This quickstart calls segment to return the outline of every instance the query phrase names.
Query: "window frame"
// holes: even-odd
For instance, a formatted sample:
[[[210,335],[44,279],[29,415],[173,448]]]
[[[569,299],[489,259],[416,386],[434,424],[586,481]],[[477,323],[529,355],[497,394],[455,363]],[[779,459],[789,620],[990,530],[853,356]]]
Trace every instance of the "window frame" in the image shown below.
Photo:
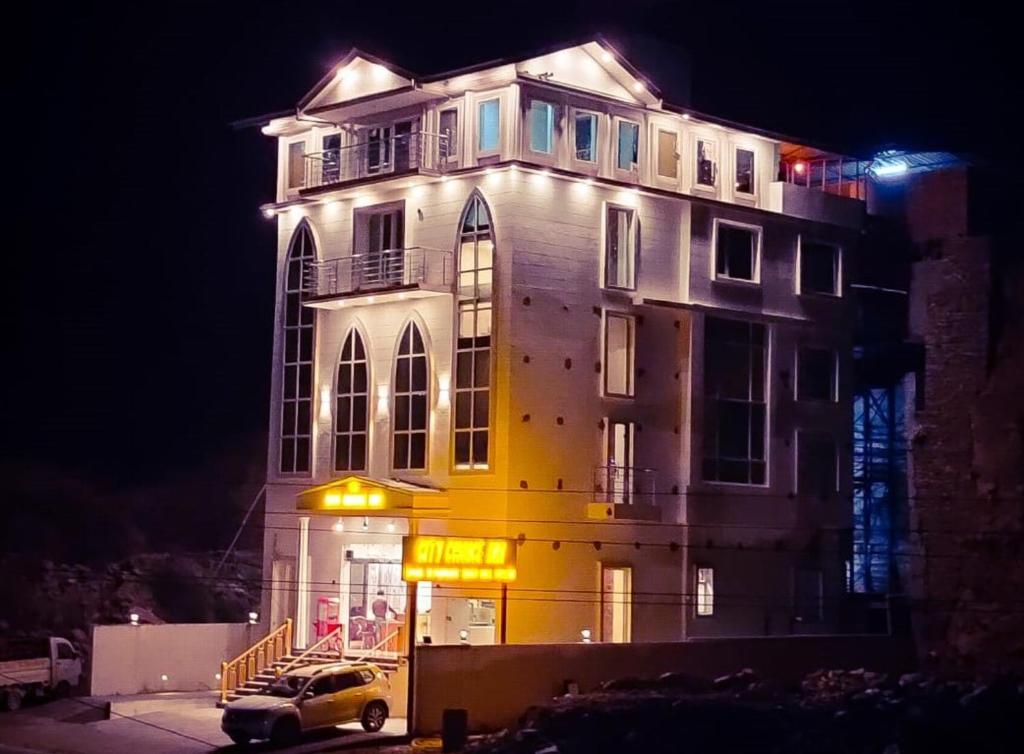
[[[634,592],[633,594],[634,569],[631,564],[614,561],[599,561],[599,592],[600,596],[598,610],[599,642],[604,643],[629,644],[633,643]],[[619,571],[623,572],[625,580],[625,600],[621,603],[624,608],[624,632],[626,636],[622,641],[616,642],[612,638],[606,637],[604,613],[607,604],[615,604],[607,600],[608,595],[614,595],[614,592],[605,592],[605,572],[612,572]]]
[[[487,95],[482,95],[475,100],[475,129],[474,150],[477,158],[494,156],[501,154],[502,134],[502,98],[499,92]],[[491,148],[484,148],[483,143],[482,112],[483,108],[492,102],[496,103],[497,111],[497,129],[496,144]]]
[[[334,412],[332,427],[332,467],[335,473],[368,473],[371,444],[372,404],[374,397],[372,393],[373,379],[369,349],[363,336],[358,327],[352,324],[344,336],[335,369],[333,398]],[[365,430],[359,432],[351,428],[354,415],[354,400],[363,395],[354,391],[354,370],[361,362],[366,369],[366,405]],[[361,433],[364,437],[363,465],[359,467],[351,467],[352,449],[352,437]],[[343,434],[349,438],[348,456],[350,460],[350,467],[346,469],[338,468],[338,440]],[[340,392],[340,371],[342,365],[349,365],[353,372],[350,381],[353,386],[353,390],[344,396]],[[350,398],[349,428],[342,432],[339,425],[340,414],[339,404],[342,397]],[[350,337],[353,338],[351,358],[344,360],[345,345]],[[362,345],[364,356],[361,360],[356,358],[356,340]]]
[[[751,286],[761,286],[761,266],[763,243],[763,227],[761,226],[720,217],[714,217],[711,244],[711,274],[714,281],[719,282]],[[719,228],[725,226],[753,232],[755,237],[752,270],[753,275],[752,279],[739,278],[719,273],[718,269],[719,253]]]
[[[638,282],[640,254],[640,237],[639,214],[636,208],[610,202],[606,202],[604,206],[603,229],[604,236],[603,261],[601,278],[603,288],[607,290],[629,292],[636,291]],[[630,261],[627,285],[615,285],[609,282],[610,260],[610,246],[612,238],[609,219],[612,211],[627,213],[629,220],[629,226],[627,236],[629,247],[628,252]]]
[[[602,322],[603,327],[602,360],[602,396],[607,398],[628,399],[634,399],[636,395],[635,385],[636,357],[636,316],[616,310],[603,309]],[[627,335],[626,393],[620,393],[613,392],[608,388],[610,371],[609,364],[609,352],[610,334],[609,321],[613,318],[628,321]]]
[[[757,171],[758,167],[757,150],[751,145],[745,144],[733,144],[732,154],[733,162],[732,166],[733,180],[732,191],[734,196],[746,200],[755,200],[758,195],[758,183],[757,179],[758,175]],[[749,152],[751,156],[751,174],[750,178],[751,188],[749,192],[740,190],[737,185],[739,176],[739,151]]]
[[[693,575],[693,618],[698,619],[707,619],[715,617],[715,568],[710,564],[699,562],[694,564]],[[705,601],[701,591],[701,586],[703,582],[710,586],[710,601]],[[702,582],[700,574],[704,571],[708,572],[711,578]],[[702,611],[702,603],[707,603],[708,610]]]
[[[721,139],[699,133],[693,133],[692,148],[692,174],[691,189],[696,191],[714,194],[718,193],[721,182],[720,178],[721,170]],[[699,161],[700,151],[699,146],[702,141],[714,145],[713,176],[713,183],[707,184],[700,182],[700,165]]]
[[[279,357],[281,370],[279,391],[280,405],[276,443],[277,451],[276,466],[277,474],[282,477],[309,477],[314,473],[317,440],[316,419],[314,414],[317,383],[317,317],[315,309],[303,306],[303,280],[305,261],[317,261],[319,244],[309,222],[304,219],[297,224],[288,243],[283,270],[281,308],[279,324],[281,336]],[[300,382],[304,365],[309,369],[309,416],[308,434],[299,434],[299,418],[300,404],[305,401],[300,395]],[[293,260],[293,252],[302,234],[309,244],[308,252],[294,258],[299,261],[299,272],[298,289],[292,290],[289,283],[290,266]],[[299,441],[303,439],[308,441],[306,466],[304,470],[297,467]],[[289,470],[284,469],[284,444],[289,438],[293,444],[292,464]],[[302,357],[302,334],[307,328],[310,332],[311,352],[307,360]],[[289,298],[293,294],[297,299],[297,322],[289,325]],[[290,398],[287,394],[289,366],[295,368],[295,396]],[[294,360],[289,361],[288,352],[289,331],[297,331]],[[293,404],[293,421],[294,431],[286,433],[285,428],[288,404]],[[310,312],[308,324],[303,322],[303,315],[306,311]]]
[[[798,237],[796,259],[796,266],[794,278],[796,283],[796,293],[801,296],[818,297],[829,299],[838,299],[843,297],[843,245],[837,242],[825,240],[801,233]],[[805,241],[811,244],[829,246],[834,250],[833,265],[834,290],[830,292],[813,290],[805,290],[803,278],[803,261]]]
[[[805,343],[798,344],[795,350],[795,358],[793,382],[793,399],[798,402],[803,403],[830,404],[837,403],[839,399],[839,353],[837,349],[826,346]],[[829,393],[831,397],[825,398],[801,396],[801,368],[803,364],[803,353],[806,351],[828,352],[831,356],[831,369]]]
[[[640,171],[640,163],[642,158],[641,137],[642,125],[640,121],[624,116],[613,116],[614,156],[613,167],[616,172],[633,176],[638,176]],[[634,125],[636,136],[636,158],[629,167],[621,167],[621,140],[620,135],[621,129],[624,124]]]
[[[464,120],[461,102],[450,102],[437,107],[437,126],[438,140],[442,135],[442,116],[448,112],[453,112],[455,116],[455,131],[448,143],[448,150],[447,154],[442,155],[439,140],[438,149],[438,160],[443,164],[458,164],[461,152],[460,133],[460,127],[464,127]]]
[[[594,168],[598,166],[600,157],[599,138],[601,113],[589,109],[572,107],[570,111],[572,119],[571,153],[573,162]],[[592,142],[591,146],[592,160],[579,159],[577,148],[577,120],[580,116],[590,118],[593,123]]]
[[[287,141],[285,142],[284,167],[284,188],[286,192],[298,192],[306,187],[306,179],[305,156],[308,146],[308,140],[304,135],[303,138]],[[301,176],[298,184],[292,184],[292,149],[297,146],[301,148],[299,171]]]
[[[428,473],[430,468],[432,391],[432,360],[430,356],[430,349],[424,328],[414,319],[409,319],[400,327],[392,361],[390,380],[390,433],[388,468],[395,472],[405,472],[415,475]],[[410,438],[405,441],[411,444],[411,435],[422,432],[424,436],[424,466],[410,466],[400,467],[395,464],[395,456],[396,444],[400,436]],[[397,426],[399,393],[398,388],[398,367],[400,359],[410,359],[410,377],[408,390],[400,394],[410,396],[410,428],[400,430]],[[411,420],[412,412],[411,397],[421,393],[425,396],[424,429],[412,429]],[[422,391],[413,389],[412,368],[412,359],[422,355],[425,361],[425,387]],[[423,347],[423,354],[413,351],[415,339],[410,332],[410,350],[408,354],[401,354],[402,342],[410,328],[414,328],[419,334]]]
[[[550,159],[554,158],[557,152],[556,133],[559,116],[559,108],[556,103],[534,96],[529,96],[526,111],[526,143],[527,149],[530,153]],[[534,132],[533,125],[534,107],[537,104],[546,106],[550,115],[547,134],[549,150],[536,149],[533,142]]]
[[[682,153],[680,149],[681,135],[678,129],[673,128],[665,124],[655,123],[655,152],[653,162],[653,173],[656,181],[673,185],[678,184],[682,173]],[[674,175],[666,175],[661,172],[661,154],[662,148],[661,137],[663,133],[674,137],[675,145],[673,153],[674,157]]]

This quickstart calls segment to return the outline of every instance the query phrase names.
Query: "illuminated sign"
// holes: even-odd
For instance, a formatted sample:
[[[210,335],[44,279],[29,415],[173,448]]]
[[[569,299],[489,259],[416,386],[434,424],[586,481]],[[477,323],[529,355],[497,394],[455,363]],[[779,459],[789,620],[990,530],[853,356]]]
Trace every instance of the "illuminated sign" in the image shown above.
[[[464,538],[429,536],[412,536],[403,538],[403,580],[408,582],[419,581],[444,582],[513,582],[516,578],[516,541],[507,539]]]
[[[382,490],[375,488],[364,489],[358,480],[353,479],[348,482],[343,491],[327,491],[323,497],[323,507],[330,509],[346,509],[351,510],[380,509],[384,508],[385,497]]]

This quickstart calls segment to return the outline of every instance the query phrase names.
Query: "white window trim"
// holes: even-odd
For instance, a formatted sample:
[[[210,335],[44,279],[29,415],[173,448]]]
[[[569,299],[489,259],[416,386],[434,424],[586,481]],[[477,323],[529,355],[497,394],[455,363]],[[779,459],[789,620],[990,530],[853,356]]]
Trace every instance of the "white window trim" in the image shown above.
[[[732,181],[732,192],[734,197],[745,202],[755,202],[758,198],[758,181],[759,161],[758,151],[754,145],[742,143],[734,143],[732,146],[732,163],[731,167]],[[738,166],[738,150],[748,151],[753,155],[752,186],[752,192],[743,192],[738,190],[735,185],[736,181],[736,173]]]
[[[502,150],[504,117],[503,98],[500,91],[478,95],[473,101],[473,150],[476,159],[500,155]],[[498,104],[498,135],[497,146],[493,149],[483,151],[480,147],[481,127],[480,108],[484,104],[495,100]]]
[[[797,402],[824,405],[837,403],[839,399],[839,350],[826,345],[816,345],[812,343],[803,343],[796,346],[794,353],[793,388],[793,400]],[[801,351],[806,349],[815,350],[830,351],[833,356],[833,376],[831,388],[831,397],[825,400],[814,398],[800,398],[799,383]]]
[[[637,208],[613,202],[605,202],[603,206],[602,225],[602,248],[600,278],[602,290],[630,293],[638,289],[640,255],[638,251],[640,244],[639,214]],[[608,263],[608,246],[609,242],[608,219],[609,212],[614,209],[628,212],[631,216],[630,240],[632,259],[632,285],[628,286],[611,285],[607,279]]]
[[[836,242],[822,239],[802,233],[798,235],[794,280],[795,284],[796,294],[802,296],[815,297],[829,299],[840,299],[843,295],[843,246]],[[808,242],[817,243],[834,247],[836,254],[835,263],[836,267],[835,272],[836,290],[832,293],[816,291],[804,291],[801,277],[803,245],[805,237]]]
[[[630,314],[615,310],[604,309],[602,320],[601,358],[602,362],[602,396],[608,398],[631,400],[636,397],[636,317]],[[627,393],[621,393],[609,392],[608,385],[609,372],[608,345],[608,321],[610,317],[617,317],[630,321],[628,330],[629,336],[627,374]]]
[[[612,165],[613,169],[616,173],[632,176],[639,176],[641,162],[643,158],[642,135],[642,123],[638,120],[631,118],[620,116],[613,116],[613,122],[612,139],[614,144]],[[637,158],[635,163],[629,169],[620,167],[619,162],[619,131],[621,123],[629,123],[636,126],[637,140]]]
[[[569,112],[571,120],[570,147],[571,162],[590,168],[597,168],[600,157],[600,147],[601,113],[584,108],[570,107]],[[593,148],[593,160],[584,160],[577,157],[576,146],[576,119],[578,115],[585,115],[594,119]]]
[[[524,131],[526,152],[547,159],[554,159],[558,151],[557,136],[560,106],[556,103],[536,96],[529,96],[526,111],[525,126]],[[533,149],[532,140],[532,107],[535,102],[547,105],[552,108],[552,117],[550,135],[550,151],[541,151]]]
[[[716,135],[710,135],[703,132],[696,132],[692,134],[691,145],[690,169],[691,181],[691,191],[711,195],[718,195],[721,185],[722,163],[721,146],[723,140]],[[698,182],[699,171],[697,166],[698,146],[699,141],[711,142],[715,145],[716,158],[715,163],[715,184],[710,186]]]
[[[683,136],[678,129],[668,124],[654,123],[654,147],[652,151],[652,174],[655,181],[664,185],[676,186],[681,182],[683,167],[683,154],[680,150]],[[660,136],[662,132],[674,135],[676,139],[675,161],[676,176],[665,176],[659,172],[661,143]]]
[[[746,286],[761,286],[761,264],[763,240],[763,227],[755,225],[717,217],[714,218],[711,245],[711,277],[713,281]],[[723,225],[753,231],[756,237],[755,250],[755,256],[753,268],[753,279],[749,280],[725,275],[720,275],[717,271],[718,245],[719,227]]]
[[[693,615],[694,619],[704,619],[713,618],[715,614],[715,567],[704,563],[695,563],[694,566],[692,583],[693,587],[694,606]],[[699,585],[700,571],[707,570],[711,572],[711,598],[708,612],[700,612],[701,608],[699,589]]]
[[[303,157],[302,165],[303,179],[300,185],[290,186],[290,151],[292,146],[296,144],[302,144],[303,156],[309,152],[309,139],[307,133],[300,138],[283,140],[283,157],[282,161],[283,165],[281,182],[284,195],[296,195],[301,189],[305,188],[305,158]]]

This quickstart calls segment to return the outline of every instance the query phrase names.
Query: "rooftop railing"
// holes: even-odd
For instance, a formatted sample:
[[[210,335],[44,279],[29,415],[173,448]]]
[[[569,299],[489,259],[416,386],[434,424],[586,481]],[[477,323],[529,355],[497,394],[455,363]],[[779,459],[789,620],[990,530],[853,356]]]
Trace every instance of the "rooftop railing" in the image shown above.
[[[423,247],[411,247],[358,254],[320,261],[308,262],[304,271],[303,292],[308,299],[378,292],[393,289],[420,287],[436,290],[450,289],[453,281],[453,261],[451,252]]]
[[[858,160],[839,157],[798,160],[780,163],[780,181],[832,194],[862,200],[866,199],[866,190],[865,175]]]
[[[425,132],[415,132],[395,135],[391,129],[380,129],[381,135],[344,146],[305,154],[303,181],[301,188],[306,189],[332,185],[383,175],[403,173],[414,170],[442,172],[454,163],[457,157],[453,140],[446,134],[436,134]]]
[[[595,468],[594,479],[594,503],[625,504],[652,505],[657,505],[656,484],[656,470],[643,468],[619,466],[611,464]]]

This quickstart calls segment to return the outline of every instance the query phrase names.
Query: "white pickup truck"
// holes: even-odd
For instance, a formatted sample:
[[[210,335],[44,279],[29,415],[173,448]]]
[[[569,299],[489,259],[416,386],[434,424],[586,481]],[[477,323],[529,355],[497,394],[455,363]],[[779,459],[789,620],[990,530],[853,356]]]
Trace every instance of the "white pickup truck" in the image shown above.
[[[29,640],[10,640],[0,639],[0,708],[10,711],[18,709],[26,696],[53,693],[57,695],[66,695],[79,684],[82,672],[82,661],[72,644],[64,638],[52,637],[47,639]]]

